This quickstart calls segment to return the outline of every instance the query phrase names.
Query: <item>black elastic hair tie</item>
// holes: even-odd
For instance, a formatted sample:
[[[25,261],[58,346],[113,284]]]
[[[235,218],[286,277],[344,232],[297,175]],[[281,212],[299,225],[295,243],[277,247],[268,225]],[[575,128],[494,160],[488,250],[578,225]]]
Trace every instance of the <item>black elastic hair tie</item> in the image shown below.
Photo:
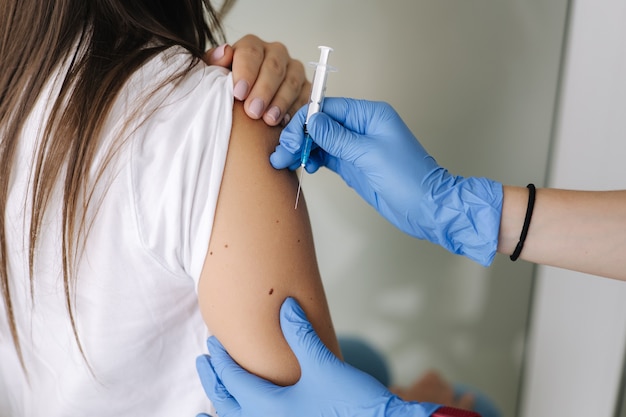
[[[529,195],[527,209],[524,222],[519,241],[514,251],[510,256],[511,261],[516,261],[519,257],[523,248],[527,235],[533,211],[535,200],[536,190],[535,185],[531,183],[526,186],[529,190]]]

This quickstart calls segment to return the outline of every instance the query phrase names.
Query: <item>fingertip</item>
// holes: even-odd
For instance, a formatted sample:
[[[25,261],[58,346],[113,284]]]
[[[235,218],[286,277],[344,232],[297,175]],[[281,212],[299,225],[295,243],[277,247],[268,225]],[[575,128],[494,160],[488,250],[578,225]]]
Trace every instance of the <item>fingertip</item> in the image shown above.
[[[224,57],[230,58],[231,62],[234,55],[234,49],[230,44],[226,43],[224,47]]]
[[[252,98],[252,96],[248,96],[245,100],[245,104],[244,107],[246,112],[249,117],[255,120],[262,118],[266,107],[264,100],[258,97]]]
[[[281,306],[281,312],[286,311],[287,311],[294,308],[295,307],[299,307],[299,305],[297,301],[296,301],[294,297],[286,297],[282,305]]]
[[[196,356],[196,367],[199,373],[201,371],[206,371],[211,369],[210,360],[208,355],[203,355]]]
[[[234,85],[233,94],[236,99],[240,101],[244,101],[247,97],[249,92],[249,84],[245,79],[241,79],[237,81],[236,80]],[[247,114],[248,113],[247,109],[245,109]]]
[[[210,355],[215,355],[215,354],[225,350],[223,346],[215,336],[210,336],[207,340],[207,346]]]
[[[196,358],[196,370],[201,382],[203,387],[208,395],[211,391],[210,387],[214,384],[214,372],[213,368],[210,363],[209,355],[201,355]]]
[[[312,325],[308,320],[304,311],[297,301],[292,298],[287,298],[282,304],[280,312],[280,319],[281,329],[288,344],[298,360],[301,370],[303,376],[314,368],[318,368],[329,360],[336,357],[330,352],[319,338]]]
[[[209,55],[209,60],[212,62],[217,62],[222,59],[225,55],[226,44],[223,44],[215,48],[213,48]]]
[[[274,152],[270,156],[270,162],[275,169],[283,169],[289,167],[297,161],[296,156],[288,150],[280,143],[276,148]]]
[[[270,153],[270,163],[274,169],[278,169],[279,170],[285,168],[281,166],[280,159],[275,150],[271,155]]]
[[[318,161],[316,160],[317,159],[309,158],[309,160],[305,167],[306,172],[309,174],[314,174],[318,170],[320,166]]]
[[[205,54],[204,59],[207,64],[221,66],[226,68],[230,68],[232,63],[233,55],[233,50],[230,45],[225,43],[214,48],[208,50]]]
[[[196,358],[196,370],[200,380],[202,386],[207,396],[209,396],[212,400],[216,400],[216,397],[219,392],[219,384],[214,370],[210,363],[210,358],[206,355],[201,355]]]
[[[304,322],[308,322],[304,311],[296,300],[292,297],[288,297],[283,303],[281,307],[280,312],[281,322],[284,320],[291,323],[296,323],[300,324]]]
[[[263,115],[263,119],[265,123],[269,126],[276,126],[282,123],[284,119],[282,116],[282,112],[278,106],[271,106]]]

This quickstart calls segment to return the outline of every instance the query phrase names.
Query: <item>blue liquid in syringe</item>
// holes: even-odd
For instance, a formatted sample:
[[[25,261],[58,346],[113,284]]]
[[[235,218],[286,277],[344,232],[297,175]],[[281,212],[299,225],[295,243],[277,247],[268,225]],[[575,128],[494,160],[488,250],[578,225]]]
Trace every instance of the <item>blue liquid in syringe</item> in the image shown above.
[[[308,161],[310,154],[313,142],[311,136],[307,133],[306,124],[304,128],[305,132],[305,137],[304,146],[302,150],[301,157],[301,167],[305,167]]]

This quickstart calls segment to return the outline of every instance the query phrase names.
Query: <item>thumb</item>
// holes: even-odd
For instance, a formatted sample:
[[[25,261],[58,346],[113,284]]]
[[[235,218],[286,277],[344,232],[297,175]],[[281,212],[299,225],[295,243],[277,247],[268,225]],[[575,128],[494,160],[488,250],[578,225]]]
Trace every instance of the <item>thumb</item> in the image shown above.
[[[305,137],[304,132],[304,123],[305,123],[307,107],[305,105],[296,112],[282,132],[279,139],[280,145],[288,151],[295,154],[300,152]]]
[[[228,405],[230,411],[237,409],[240,406],[238,402],[246,399],[248,393],[260,390],[264,390],[271,391],[272,384],[248,372],[242,368],[233,360],[219,341],[213,336],[206,340],[210,355],[210,365],[215,375],[219,380],[223,389],[232,397],[239,401],[233,400],[234,404],[223,402]],[[224,412],[220,415],[224,416]]]
[[[295,299],[291,298],[287,298],[281,307],[280,316],[281,327],[286,340],[299,362],[302,372],[303,377],[312,372],[314,373],[325,365],[329,363],[339,362],[338,358],[324,345],[308,320],[305,313]]]
[[[196,366],[201,382],[206,394],[209,398],[218,412],[222,417],[227,416],[231,413],[238,411],[240,407],[236,400],[231,395],[221,382],[212,366],[211,366],[209,357],[206,355],[197,356],[196,362]],[[202,414],[202,416],[207,416],[206,414]]]
[[[231,69],[233,59],[234,55],[234,50],[229,44],[223,44],[217,47],[212,48],[204,53],[203,60],[206,64],[220,66],[226,68]]]

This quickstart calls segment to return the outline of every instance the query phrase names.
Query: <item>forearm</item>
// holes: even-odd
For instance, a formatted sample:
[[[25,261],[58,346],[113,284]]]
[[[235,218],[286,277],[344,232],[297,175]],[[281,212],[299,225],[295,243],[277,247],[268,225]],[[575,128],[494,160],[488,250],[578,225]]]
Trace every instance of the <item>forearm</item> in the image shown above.
[[[535,205],[526,240],[520,258],[535,263],[554,266],[597,275],[626,280],[626,191],[574,191],[554,189],[537,189]],[[498,252],[509,255],[513,252],[519,239],[525,216],[528,198],[528,189],[521,187],[505,186],[503,206],[499,237]]]

